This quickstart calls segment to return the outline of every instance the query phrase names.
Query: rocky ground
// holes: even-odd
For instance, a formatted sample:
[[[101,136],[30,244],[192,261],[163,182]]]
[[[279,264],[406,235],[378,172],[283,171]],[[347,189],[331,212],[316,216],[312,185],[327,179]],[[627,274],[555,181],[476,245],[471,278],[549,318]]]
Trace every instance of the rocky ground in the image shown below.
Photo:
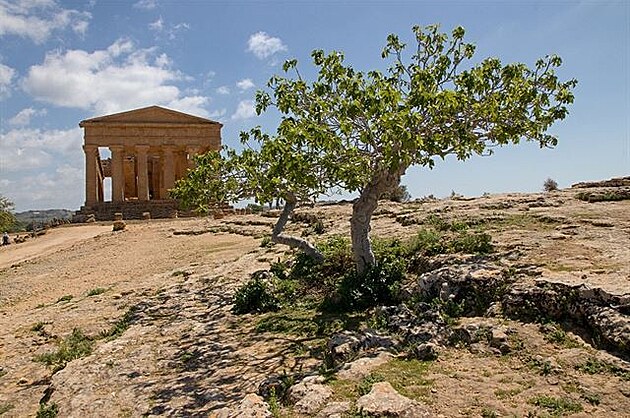
[[[64,417],[207,416],[361,416],[357,410],[379,416],[578,416],[625,417],[630,411],[630,201],[610,199],[628,192],[624,182],[536,194],[503,194],[476,198],[424,199],[404,204],[381,202],[373,223],[374,235],[412,237],[429,215],[480,224],[493,238],[496,251],[487,257],[459,255],[439,256],[406,283],[405,291],[426,299],[451,297],[463,304],[462,318],[444,318],[429,305],[421,317],[406,311],[404,306],[384,308],[356,318],[356,327],[330,327],[330,336],[274,326],[283,321],[309,325],[317,320],[312,313],[290,311],[261,315],[235,315],[230,312],[233,293],[253,273],[286,256],[285,248],[259,246],[275,219],[253,215],[230,216],[223,219],[182,219],[129,222],[125,231],[112,233],[110,225],[64,226],[21,244],[0,248],[0,415],[10,417],[32,416],[46,409]],[[326,233],[313,239],[347,233],[350,203],[299,209],[323,219]],[[44,356],[61,348],[69,335],[81,336],[92,349],[89,355],[66,362],[43,363]],[[296,222],[289,228],[298,235],[309,226]]]

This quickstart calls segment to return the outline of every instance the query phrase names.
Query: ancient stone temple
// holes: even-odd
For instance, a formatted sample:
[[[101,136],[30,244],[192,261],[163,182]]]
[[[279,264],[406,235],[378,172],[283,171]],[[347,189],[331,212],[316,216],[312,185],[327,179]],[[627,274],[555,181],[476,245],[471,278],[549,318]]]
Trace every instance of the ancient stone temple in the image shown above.
[[[177,202],[169,197],[169,191],[178,179],[184,177],[188,169],[194,166],[194,155],[221,148],[221,123],[156,106],[155,106],[84,120],[78,125],[84,129],[85,175],[85,204],[75,215],[75,221],[83,221],[92,213],[96,220],[112,220],[115,212],[122,212],[125,219],[142,218],[147,211],[152,218],[174,217],[178,209]],[[111,200],[105,201],[105,183],[105,178],[111,178]],[[100,149],[107,148],[111,153],[111,158],[102,158]]]

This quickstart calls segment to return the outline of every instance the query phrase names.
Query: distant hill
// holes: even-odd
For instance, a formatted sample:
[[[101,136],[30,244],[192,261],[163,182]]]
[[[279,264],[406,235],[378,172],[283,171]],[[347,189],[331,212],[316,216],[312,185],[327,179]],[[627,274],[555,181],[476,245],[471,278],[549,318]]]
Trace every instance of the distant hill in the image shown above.
[[[49,224],[56,220],[70,220],[74,212],[66,209],[51,209],[47,210],[32,210],[16,213],[15,216],[18,222],[26,229],[33,229],[28,227],[30,226],[41,227]]]

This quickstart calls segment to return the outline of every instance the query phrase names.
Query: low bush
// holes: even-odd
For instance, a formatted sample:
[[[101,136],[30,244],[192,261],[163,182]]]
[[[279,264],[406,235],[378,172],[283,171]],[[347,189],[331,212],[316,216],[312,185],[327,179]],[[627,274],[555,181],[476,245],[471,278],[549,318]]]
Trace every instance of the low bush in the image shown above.
[[[91,354],[94,344],[94,340],[90,337],[85,335],[82,330],[75,328],[72,333],[60,342],[57,350],[55,351],[39,355],[35,357],[35,361],[43,363],[53,368],[53,372],[55,372],[62,369],[71,361]]]
[[[266,271],[259,271],[252,274],[250,280],[238,289],[234,297],[234,304],[232,310],[234,314],[255,313],[263,313],[278,310],[280,306],[280,302],[274,293]]]
[[[554,180],[550,178],[547,178],[543,184],[543,187],[544,191],[548,192],[557,191],[558,189],[558,183]]]

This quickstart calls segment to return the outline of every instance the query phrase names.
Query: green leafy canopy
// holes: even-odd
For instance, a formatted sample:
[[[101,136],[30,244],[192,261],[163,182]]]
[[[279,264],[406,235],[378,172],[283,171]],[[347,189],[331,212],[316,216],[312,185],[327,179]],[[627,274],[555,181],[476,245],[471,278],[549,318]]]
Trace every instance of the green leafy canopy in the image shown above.
[[[381,56],[391,62],[386,75],[378,71],[361,72],[344,63],[344,54],[337,52],[312,51],[312,60],[318,68],[317,81],[305,81],[298,72],[296,59],[287,61],[283,68],[286,73],[294,73],[293,77],[274,76],[268,83],[271,92],[257,92],[257,109],[259,113],[274,105],[283,115],[278,131],[284,137],[307,141],[322,152],[336,152],[336,164],[330,174],[342,180],[345,188],[351,191],[361,190],[380,173],[384,171],[404,173],[407,167],[417,164],[433,167],[436,157],[443,158],[450,154],[464,160],[475,154],[490,154],[493,146],[517,143],[522,139],[538,141],[541,147],[557,145],[557,138],[545,132],[553,122],[567,116],[566,105],[573,102],[572,90],[577,80],[559,81],[554,70],[562,64],[558,56],[548,56],[537,61],[533,70],[521,63],[502,65],[498,58],[488,58],[476,65],[465,68],[464,64],[473,57],[475,46],[463,41],[465,30],[459,26],[449,35],[439,32],[439,25],[412,28],[418,46],[406,64],[404,55],[407,46],[395,35],[389,35]]]

